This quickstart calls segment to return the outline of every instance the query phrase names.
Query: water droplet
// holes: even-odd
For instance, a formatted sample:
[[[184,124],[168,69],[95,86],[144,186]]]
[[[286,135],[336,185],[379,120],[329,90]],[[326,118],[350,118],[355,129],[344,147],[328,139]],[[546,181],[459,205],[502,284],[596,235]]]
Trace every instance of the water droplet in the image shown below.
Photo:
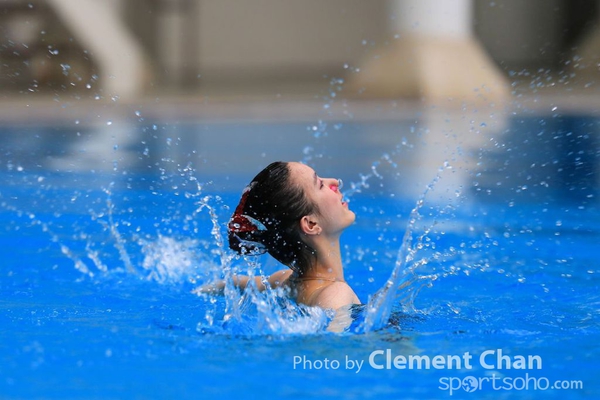
[[[66,64],[60,64],[61,67],[64,75],[68,75],[71,68],[70,65]]]

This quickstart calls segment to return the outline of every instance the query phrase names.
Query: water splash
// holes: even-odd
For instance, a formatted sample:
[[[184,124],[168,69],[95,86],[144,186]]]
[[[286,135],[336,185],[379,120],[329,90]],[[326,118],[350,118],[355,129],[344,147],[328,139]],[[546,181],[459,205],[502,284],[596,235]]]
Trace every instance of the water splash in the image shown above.
[[[426,224],[421,233],[415,237],[417,230],[417,222],[423,219],[420,211],[423,207],[428,193],[432,191],[441,178],[441,174],[448,168],[445,162],[432,181],[426,188],[409,215],[408,222],[396,259],[391,275],[381,289],[371,296],[364,310],[364,319],[355,331],[360,332],[367,332],[380,329],[387,325],[393,310],[395,306],[401,306],[405,312],[415,312],[414,303],[416,296],[423,287],[431,284],[442,274],[438,273],[429,274],[420,272],[429,261],[427,257],[417,257],[418,253],[425,247],[424,243],[437,223],[437,218]],[[447,204],[438,212],[438,216],[444,215],[453,208],[453,204]],[[445,254],[437,251],[432,258],[438,260],[453,253],[452,252]]]
[[[0,205],[3,209],[13,212],[17,217],[21,217],[25,216],[29,221],[31,226],[37,226],[45,233],[49,235],[50,241],[59,245],[61,253],[73,262],[75,269],[85,276],[92,277],[96,275],[81,258],[69,247],[62,242],[59,234],[53,231],[50,224],[41,220],[32,212],[25,212],[20,210],[16,207],[3,201]],[[95,261],[98,268],[101,272],[105,267],[97,258],[97,253],[92,252],[91,259]]]
[[[147,278],[162,284],[173,283],[179,283],[186,278],[193,277],[200,262],[195,251],[198,247],[198,240],[186,239],[179,241],[174,238],[160,235],[156,241],[140,240],[141,252],[145,255],[142,266],[148,273]]]
[[[224,311],[219,310],[220,303],[214,300],[214,296],[205,292],[202,284],[191,291],[205,300],[211,305],[206,311],[204,319],[197,324],[197,331],[203,334],[232,334],[249,336],[270,334],[277,335],[302,334],[312,334],[325,331],[331,316],[319,307],[309,307],[295,302],[291,297],[289,291],[283,288],[271,288],[258,257],[254,256],[238,256],[226,251],[221,229],[224,225],[220,222],[217,210],[210,202],[210,195],[200,200],[196,213],[206,209],[210,217],[212,225],[211,235],[216,245],[215,250],[219,255],[220,263],[216,269],[221,273],[224,284],[223,293]],[[241,290],[234,285],[234,279],[236,275],[248,276],[249,282],[245,289]],[[257,288],[257,279],[266,289],[262,291]]]
[[[282,289],[267,289],[261,293],[253,283],[243,292],[233,286],[233,276],[239,273],[249,276],[252,282],[256,276],[268,288],[266,278],[257,257],[242,257],[243,264],[239,266],[232,266],[230,257],[222,266],[224,273],[225,289],[224,298],[226,305],[224,314],[221,319],[209,318],[198,324],[198,331],[203,333],[232,332],[245,335],[284,334],[312,334],[325,331],[332,318],[326,311],[297,304]],[[380,329],[389,324],[391,314],[398,305],[406,312],[415,314],[414,302],[420,290],[440,277],[456,273],[457,269],[453,267],[443,271],[427,271],[425,267],[430,261],[440,261],[460,253],[454,247],[444,253],[439,251],[431,255],[420,254],[428,246],[435,247],[435,243],[429,243],[429,236],[438,223],[437,219],[427,222],[421,212],[425,205],[426,197],[435,187],[441,178],[442,173],[448,169],[448,163],[444,163],[433,180],[426,188],[411,212],[401,245],[398,252],[392,273],[382,288],[371,298],[358,317],[359,323],[353,323],[348,329],[355,333],[364,333]],[[448,216],[453,209],[453,204],[447,204],[437,211],[438,218]],[[211,213],[214,229],[213,234],[222,245],[217,228],[219,225],[216,213]],[[376,168],[379,163],[373,163],[373,176],[382,178]],[[392,158],[386,154],[381,157],[391,165],[395,165]],[[417,226],[419,222],[423,223],[423,227]]]
[[[125,246],[126,244],[125,240],[122,237],[118,229],[118,223],[115,222],[113,217],[114,205],[111,199],[112,194],[110,189],[104,189],[107,196],[107,200],[106,200],[108,212],[108,223],[106,223],[100,219],[98,221],[104,225],[108,229],[112,235],[114,239],[115,246],[118,251],[120,258],[123,262],[126,268],[129,272],[133,274],[137,274],[137,270],[133,265],[130,258]]]
[[[196,185],[196,190],[187,190],[184,197],[194,203],[194,210],[183,218],[187,237],[163,234],[149,235],[130,229],[125,219],[119,216],[113,193],[114,184],[103,190],[105,201],[94,200],[95,204],[104,204],[100,212],[89,211],[93,222],[103,228],[102,233],[109,238],[100,242],[93,233],[84,232],[77,237],[85,244],[84,256],[71,247],[71,242],[65,242],[59,234],[51,233],[50,226],[31,214],[30,218],[44,229],[60,247],[62,254],[72,260],[76,269],[86,277],[111,276],[124,273],[144,281],[153,281],[163,285],[179,285],[190,282],[194,288],[221,276],[226,282],[223,298],[200,295],[205,304],[204,316],[196,329],[201,333],[260,335],[270,334],[277,335],[324,333],[331,319],[331,314],[324,310],[295,303],[286,292],[279,289],[269,289],[261,292],[252,284],[243,292],[233,286],[233,276],[239,273],[264,280],[266,275],[257,259],[247,258],[238,259],[227,250],[223,232],[225,225],[221,216],[227,209],[219,196],[203,195],[203,187],[193,176],[193,169],[189,165],[181,175],[187,183]],[[393,310],[399,304],[409,311],[420,289],[442,275],[438,273],[424,274],[428,260],[420,254],[435,222],[419,233],[416,224],[424,219],[421,213],[425,203],[425,198],[439,180],[445,165],[423,194],[412,211],[396,260],[392,274],[382,289],[372,297],[362,313],[360,324],[352,333],[368,332],[385,327]],[[362,186],[353,188],[355,193],[368,186],[368,179],[383,179],[388,171],[383,172],[380,167],[387,165],[396,168],[393,153],[383,155],[372,164],[371,173],[363,177]],[[190,233],[203,235],[195,221],[201,216],[209,218],[208,242],[189,238]],[[82,225],[79,230],[91,229],[89,225]],[[433,255],[439,258],[444,255]],[[168,222],[173,222],[170,216]]]
[[[218,306],[213,296],[206,299],[217,307],[211,312],[207,313],[204,320],[199,322],[196,329],[201,334],[215,334],[257,336],[273,335],[277,336],[288,335],[304,335],[324,332],[332,317],[329,312],[318,307],[310,307],[297,303],[291,299],[290,295],[283,288],[269,289],[261,292],[252,286],[250,286],[243,291],[231,292],[236,294],[229,298],[230,294],[224,294],[224,302],[235,301],[240,313],[223,313],[220,317],[216,317],[219,313]]]
[[[394,161],[393,157],[399,153],[401,147],[397,147],[395,150],[390,153],[384,153],[378,160],[374,161],[371,165],[371,173],[367,174],[360,174],[360,182],[350,182],[350,189],[344,191],[344,196],[350,198],[354,195],[360,193],[364,190],[370,188],[369,181],[374,177],[375,177],[381,180],[383,179],[383,175],[379,170],[381,166],[388,165],[397,170],[398,164]]]
[[[411,246],[413,242],[413,229],[416,222],[419,218],[419,210],[423,205],[423,197],[417,203],[416,207],[410,212],[409,222],[399,249],[394,268],[390,276],[382,288],[369,299],[365,312],[366,313],[360,330],[366,332],[379,329],[385,325],[389,319],[399,290],[406,290],[410,286],[414,285],[419,279],[418,275],[415,272],[418,264],[409,265],[414,258],[416,253],[415,247]],[[409,304],[413,304],[415,293],[409,297]]]
[[[314,124],[307,126],[307,130],[311,135],[315,146],[308,145],[303,148],[301,162],[308,165],[316,159],[322,158],[324,156],[319,153],[315,153],[316,144],[319,144],[320,140],[328,136],[330,125],[323,119],[319,119],[316,124]],[[331,118],[333,115],[333,106],[336,101],[337,96],[343,89],[344,79],[334,77],[329,80],[329,87],[326,95],[323,96],[324,103],[322,109],[326,117],[324,118]],[[336,123],[332,125],[336,131],[341,129],[342,125],[341,123]],[[346,111],[345,115],[352,118]]]

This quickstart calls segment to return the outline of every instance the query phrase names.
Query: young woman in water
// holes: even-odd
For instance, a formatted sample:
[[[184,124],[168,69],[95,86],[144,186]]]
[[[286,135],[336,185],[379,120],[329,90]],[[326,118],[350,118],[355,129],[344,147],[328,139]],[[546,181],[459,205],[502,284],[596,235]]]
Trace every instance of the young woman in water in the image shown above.
[[[341,181],[337,179],[319,177],[312,168],[298,162],[274,162],[261,171],[244,190],[239,203],[228,225],[229,247],[240,254],[261,254],[268,253],[288,268],[274,273],[267,280],[271,287],[288,287],[292,296],[301,304],[335,310],[348,310],[352,304],[360,304],[359,299],[345,280],[340,247],[340,236],[345,229],[355,221],[355,215],[348,207],[340,191]],[[233,281],[236,286],[244,289],[250,280],[244,276],[234,276]],[[254,278],[258,290],[264,290],[265,286],[261,278]],[[221,289],[225,285],[221,283],[211,289]]]

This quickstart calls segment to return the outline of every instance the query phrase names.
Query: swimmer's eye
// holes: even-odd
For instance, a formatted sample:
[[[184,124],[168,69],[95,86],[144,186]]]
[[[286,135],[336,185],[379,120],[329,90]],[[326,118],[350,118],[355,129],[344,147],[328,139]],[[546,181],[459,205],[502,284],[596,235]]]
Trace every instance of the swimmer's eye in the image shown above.
[[[324,187],[324,183],[322,179],[320,179],[320,184],[319,189],[322,189]]]

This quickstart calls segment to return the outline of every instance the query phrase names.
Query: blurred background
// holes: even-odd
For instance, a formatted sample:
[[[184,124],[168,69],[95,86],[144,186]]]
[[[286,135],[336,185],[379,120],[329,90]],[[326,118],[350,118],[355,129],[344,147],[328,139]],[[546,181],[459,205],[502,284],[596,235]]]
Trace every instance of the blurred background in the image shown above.
[[[512,88],[521,88],[525,92],[538,89],[552,78],[554,86],[594,87],[598,68],[596,56],[600,41],[597,27],[599,2],[595,0],[501,0],[479,1],[457,0],[436,3],[429,0],[430,10],[414,10],[421,3],[410,0],[328,0],[249,0],[1,0],[0,5],[0,98],[5,101],[48,99],[105,100],[109,98],[127,99],[220,96],[239,98],[246,96],[297,96],[309,98],[327,91],[333,77],[348,83],[345,94],[351,97],[362,95],[366,98],[422,98],[428,94],[427,89],[400,89],[391,94],[375,90],[362,91],[369,64],[394,47],[396,42],[407,37],[410,29],[426,25],[423,17],[441,12],[441,22],[423,30],[443,38],[453,26],[435,32],[439,24],[458,24],[463,34],[476,39],[481,53]],[[405,51],[398,56],[409,63],[414,61],[414,53]],[[459,51],[445,57],[459,60],[463,55]],[[440,70],[449,68],[447,63],[436,62]],[[463,68],[468,70],[469,58],[465,56]]]
[[[499,168],[510,159],[517,165],[514,140],[535,143],[532,150],[545,148],[541,157],[557,165],[575,149],[589,155],[590,169],[577,169],[592,187],[600,183],[600,154],[595,150],[599,127],[591,120],[578,129],[585,130],[567,152],[557,140],[543,148],[539,125],[556,133],[573,131],[572,114],[596,118],[600,109],[600,33],[599,0],[327,0],[1,0],[0,7],[0,121],[8,165],[41,166],[60,171],[117,171],[116,164],[126,171],[158,171],[193,164],[199,174],[227,176],[219,184],[237,189],[269,160],[286,159],[309,161],[328,174],[357,177],[393,156],[411,185],[401,180],[394,186],[411,198],[420,194],[442,164],[451,162],[457,172],[443,180],[450,187],[473,187],[472,171]],[[501,173],[489,175],[489,186],[498,187]],[[487,146],[490,155],[483,164],[481,154]],[[22,125],[33,125],[27,136]]]

